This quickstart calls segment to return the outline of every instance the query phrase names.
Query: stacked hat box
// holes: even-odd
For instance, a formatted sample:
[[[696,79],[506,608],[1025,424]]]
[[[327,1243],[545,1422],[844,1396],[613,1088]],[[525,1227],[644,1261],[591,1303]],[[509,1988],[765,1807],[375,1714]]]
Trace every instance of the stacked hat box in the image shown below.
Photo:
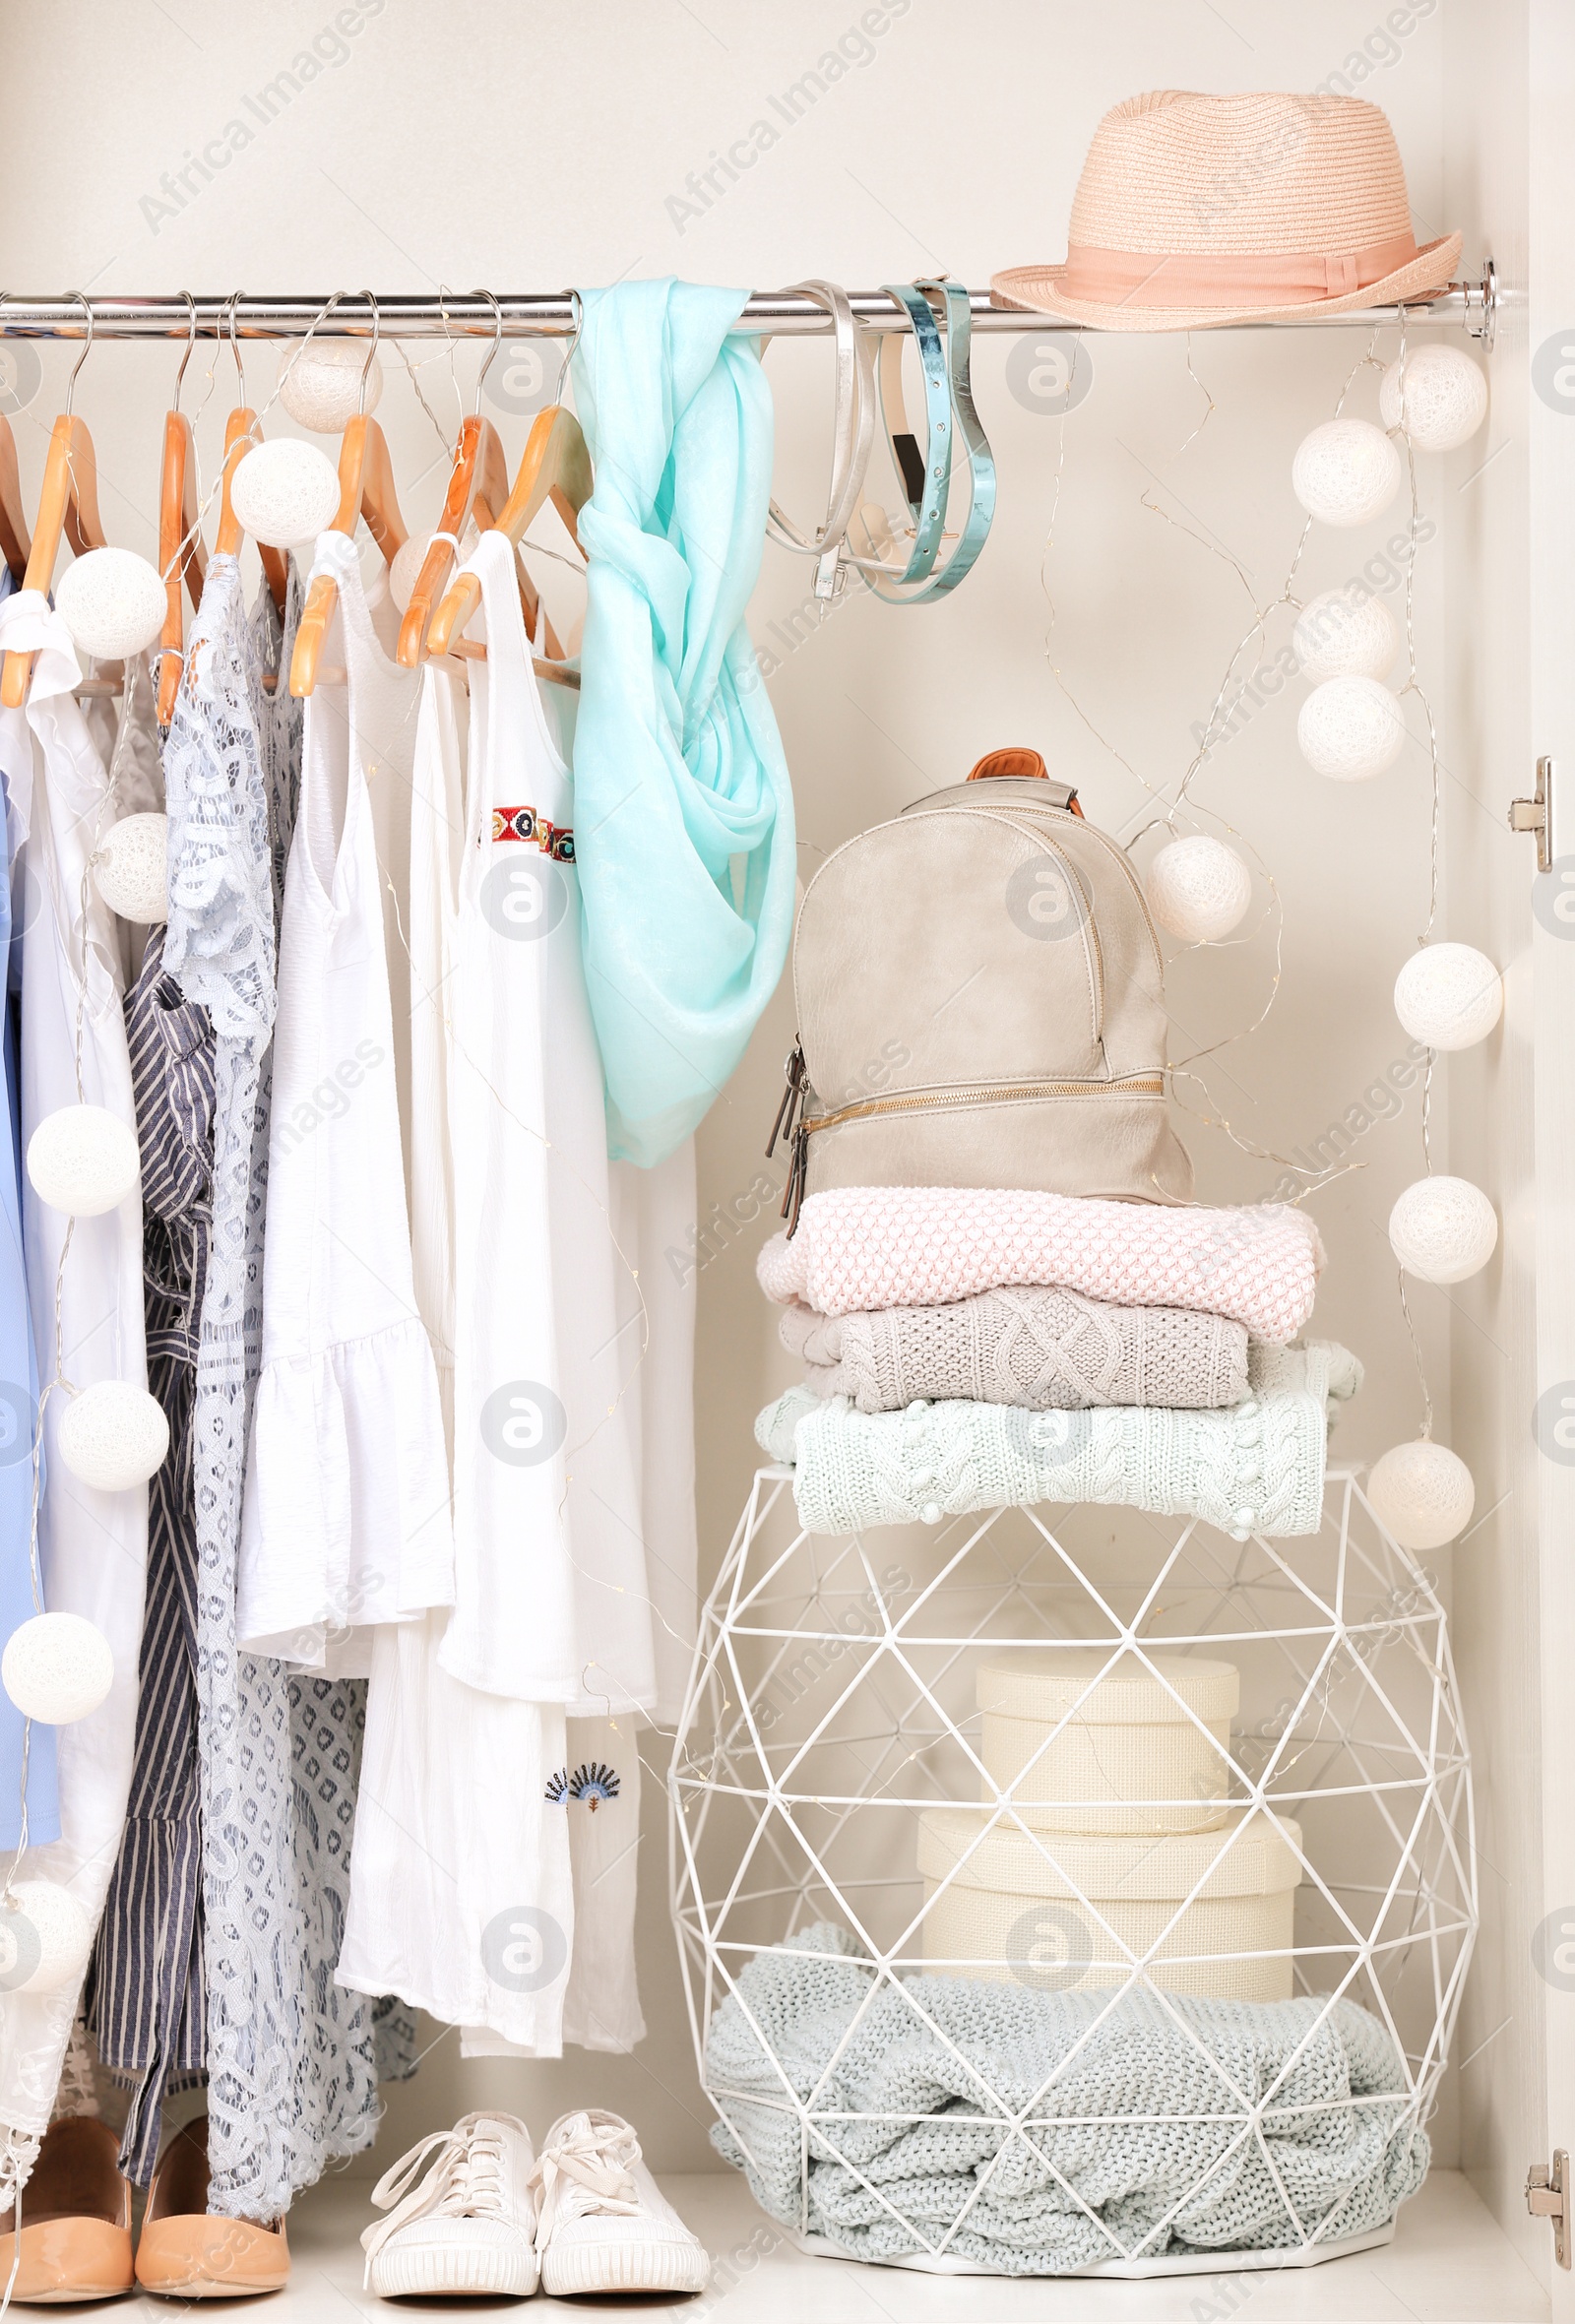
[[[1239,1704],[1239,1674],[1230,1664],[1159,1651],[1115,1656],[1101,1647],[1059,1646],[991,1659],[976,1673],[976,1701],[982,1717],[983,1804],[941,1804],[920,1810],[916,1866],[924,1884],[923,1953],[933,1972],[1069,1990],[1119,1984],[1158,1942],[1148,1974],[1161,1988],[1221,1998],[1269,2001],[1292,1997],[1294,1894],[1301,1876],[1300,1829],[1292,1820],[1228,1801],[1229,1724]]]

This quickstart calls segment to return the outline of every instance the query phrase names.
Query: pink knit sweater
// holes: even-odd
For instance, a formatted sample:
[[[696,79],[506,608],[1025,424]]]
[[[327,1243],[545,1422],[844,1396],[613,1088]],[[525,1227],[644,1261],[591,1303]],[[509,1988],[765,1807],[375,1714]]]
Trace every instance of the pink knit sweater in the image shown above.
[[[1006,1286],[1056,1285],[1119,1304],[1206,1310],[1242,1322],[1257,1339],[1283,1344],[1294,1338],[1310,1316],[1324,1253],[1311,1218],[1288,1207],[1185,1208],[1019,1191],[883,1187],[827,1190],[805,1200],[794,1236],[776,1234],[761,1251],[756,1268],[763,1289],[779,1303],[798,1298],[825,1315],[944,1302]]]

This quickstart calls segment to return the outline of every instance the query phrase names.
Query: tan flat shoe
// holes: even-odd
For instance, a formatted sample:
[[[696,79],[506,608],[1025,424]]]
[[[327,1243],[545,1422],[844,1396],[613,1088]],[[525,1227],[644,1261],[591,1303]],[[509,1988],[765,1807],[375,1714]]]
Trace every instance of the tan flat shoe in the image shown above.
[[[202,2115],[174,2135],[162,2153],[151,2186],[136,2257],[136,2280],[151,2293],[178,2298],[244,2297],[281,2290],[288,2276],[289,2256],[283,2219],[268,2226],[209,2214],[208,2118]]]
[[[39,2158],[22,2193],[21,2258],[12,2299],[21,2304],[52,2304],[115,2297],[132,2291],[131,2186],[118,2169],[118,2140],[106,2124],[94,2117],[76,2117],[53,2123],[42,2138]],[[0,2293],[18,2259],[14,2210],[10,2207],[0,2219]]]

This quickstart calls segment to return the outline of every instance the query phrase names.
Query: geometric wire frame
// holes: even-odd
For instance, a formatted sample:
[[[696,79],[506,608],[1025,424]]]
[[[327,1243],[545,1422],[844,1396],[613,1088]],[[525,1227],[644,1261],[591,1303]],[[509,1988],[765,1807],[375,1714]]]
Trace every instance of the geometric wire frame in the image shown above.
[[[812,1535],[797,1528],[788,1468],[759,1470],[706,1609],[669,1771],[672,1904],[699,2073],[714,2106],[749,2153],[732,2105],[746,2095],[706,2077],[712,2016],[755,1952],[827,1918],[851,1929],[881,1987],[914,1971],[967,1976],[956,1961],[926,1961],[914,1822],[926,1805],[994,1801],[990,1822],[1028,1830],[1016,1804],[1029,1780],[1001,1793],[983,1772],[974,1675],[982,1649],[1006,1641],[1070,1641],[1147,1660],[1145,1646],[1229,1659],[1240,1669],[1240,1710],[1228,1740],[1228,1799],[1294,1819],[1301,1833],[1291,1970],[1293,1993],[1352,1999],[1379,2018],[1404,2064],[1405,2101],[1381,2100],[1405,2127],[1427,2121],[1446,2061],[1478,1920],[1471,1775],[1444,1612],[1429,1577],[1382,1528],[1352,1472],[1329,1472],[1320,1533],[1300,1539],[1238,1541],[1202,1523],[1092,1508],[991,1510],[932,1528],[880,1528],[861,1538]],[[1129,2245],[1061,2179],[1103,2237],[1092,2271],[1128,2275],[1304,2264],[1387,2239],[1393,2227],[1342,2239],[1339,2211],[1305,2224],[1286,2197],[1294,2242],[1272,2250],[1155,2254],[1169,2215]],[[1179,1916],[1140,1953],[1077,1891],[1100,1941],[1111,2006],[1138,1989],[1169,2008]],[[807,2233],[810,2140],[846,2164],[824,2079],[802,2099],[773,2054],[782,2087],[770,2104],[799,2120],[799,2234],[808,2250],[834,2248]],[[944,2228],[907,2218],[889,2191],[847,2166],[914,2243],[905,2266],[978,2273],[948,2248],[967,2217]],[[1221,2072],[1218,2113],[1268,2156],[1259,2121],[1280,2080],[1253,2102]],[[990,2092],[981,2120],[1021,2126],[1025,2109]],[[1034,2124],[1054,2121],[1057,2069],[1033,2102]],[[1039,1829],[1032,1844],[1053,1855],[1056,1835]]]

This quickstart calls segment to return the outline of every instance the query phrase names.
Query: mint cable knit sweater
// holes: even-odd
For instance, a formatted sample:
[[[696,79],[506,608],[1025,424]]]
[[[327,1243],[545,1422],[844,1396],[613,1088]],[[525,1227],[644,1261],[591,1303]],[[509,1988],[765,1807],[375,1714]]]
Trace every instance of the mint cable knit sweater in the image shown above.
[[[1108,1407],[1045,1412],[965,1401],[916,1402],[900,1413],[856,1413],[845,1396],[826,1402],[799,1385],[768,1407],[756,1420],[756,1440],[773,1459],[795,1467],[794,1495],[801,1522],[810,1533],[843,1534],[875,1525],[923,1522],[993,1508],[1052,1502],[1130,1506],[1157,1514],[1198,1517],[1241,1540],[1254,1533],[1277,1538],[1314,1533],[1320,1522],[1328,1427],[1338,1402],[1355,1394],[1363,1375],[1357,1358],[1334,1343],[1315,1342],[1293,1350],[1254,1345],[1248,1352],[1249,1397],[1221,1411]]]

